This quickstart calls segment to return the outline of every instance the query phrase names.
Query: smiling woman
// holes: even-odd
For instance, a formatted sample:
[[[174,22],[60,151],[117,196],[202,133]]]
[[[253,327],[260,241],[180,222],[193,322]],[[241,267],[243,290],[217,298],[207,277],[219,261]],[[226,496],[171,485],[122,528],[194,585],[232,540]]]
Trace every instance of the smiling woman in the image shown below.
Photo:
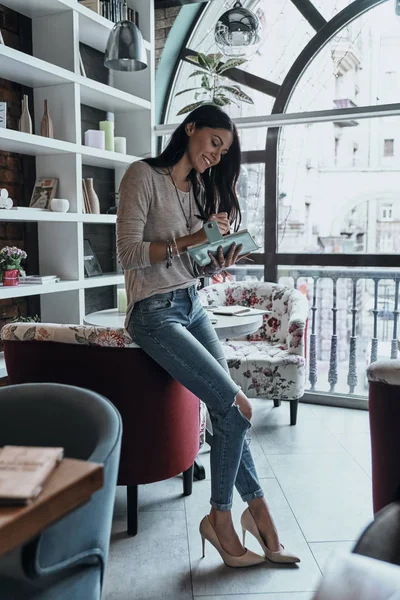
[[[262,563],[264,558],[243,547],[233,527],[231,511],[234,484],[251,510],[246,521],[265,543],[261,548],[277,562],[299,562],[298,558],[284,550],[281,545],[258,479],[246,436],[252,412],[249,400],[231,379],[220,341],[197,295],[197,278],[199,271],[187,253],[188,246],[205,242],[207,238],[202,222],[215,221],[221,235],[229,234],[231,224],[240,225],[240,210],[236,193],[236,185],[240,169],[240,146],[236,128],[227,114],[214,105],[204,105],[191,112],[172,135],[169,143],[160,156],[131,164],[121,183],[117,222],[117,244],[120,261],[124,269],[128,304],[125,326],[133,340],[172,376],[206,404],[213,424],[210,515],[203,518],[200,525],[201,538],[207,540],[216,547],[225,563],[233,567],[243,567]],[[215,274],[237,262],[242,246],[233,243],[224,256],[221,245],[217,253],[203,269],[208,274]]]

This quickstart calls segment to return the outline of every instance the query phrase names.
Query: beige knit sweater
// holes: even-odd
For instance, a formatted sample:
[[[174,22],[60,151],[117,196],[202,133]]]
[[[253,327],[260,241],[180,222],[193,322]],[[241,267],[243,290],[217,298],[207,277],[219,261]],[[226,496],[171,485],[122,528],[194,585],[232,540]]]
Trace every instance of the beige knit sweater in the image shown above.
[[[197,282],[191,259],[186,252],[173,259],[171,268],[166,269],[166,261],[158,264],[151,265],[149,255],[150,243],[183,237],[188,234],[185,218],[174,186],[169,176],[158,172],[146,163],[139,161],[132,164],[127,170],[121,182],[119,193],[119,202],[117,218],[117,248],[119,260],[124,270],[127,299],[127,312],[125,324],[127,326],[134,303],[158,293],[164,293],[188,287]],[[202,228],[202,221],[194,216],[198,211],[192,192],[178,192],[185,215],[189,216],[189,206],[191,206],[191,234]]]

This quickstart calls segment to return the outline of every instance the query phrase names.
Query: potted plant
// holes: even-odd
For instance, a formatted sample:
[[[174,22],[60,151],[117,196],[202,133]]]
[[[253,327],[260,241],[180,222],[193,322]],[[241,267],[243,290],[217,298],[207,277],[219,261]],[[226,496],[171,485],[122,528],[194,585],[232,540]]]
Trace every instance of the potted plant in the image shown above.
[[[0,251],[0,269],[2,276],[3,286],[15,286],[19,285],[19,275],[25,276],[25,272],[21,266],[21,261],[27,258],[26,252],[14,246],[15,247],[5,246]]]
[[[176,115],[181,115],[190,112],[203,104],[212,103],[221,107],[234,103],[235,105],[239,101],[254,104],[250,96],[243,92],[239,86],[229,81],[227,86],[223,73],[229,69],[235,68],[245,63],[245,59],[234,58],[230,59],[225,62],[221,60],[223,55],[219,53],[206,55],[199,52],[196,56],[192,55],[187,57],[188,61],[195,64],[198,68],[188,76],[190,77],[202,76],[200,86],[186,89],[175,94],[175,97],[188,92],[195,92],[194,97],[195,101],[181,109]]]

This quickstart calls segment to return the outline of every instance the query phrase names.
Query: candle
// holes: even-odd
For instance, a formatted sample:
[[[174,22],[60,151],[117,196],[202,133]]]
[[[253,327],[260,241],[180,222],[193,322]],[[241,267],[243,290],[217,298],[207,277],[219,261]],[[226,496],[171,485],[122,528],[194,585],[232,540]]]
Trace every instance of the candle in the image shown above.
[[[97,148],[105,150],[105,132],[96,130],[87,130],[84,137],[85,141],[85,145],[88,146]]]
[[[114,151],[114,122],[112,121],[102,121],[99,123],[99,127],[101,131],[104,131],[105,135],[105,149],[109,151]]]
[[[126,313],[127,307],[127,299],[126,292],[125,288],[118,288],[117,291],[117,306],[118,312],[122,313]]]
[[[116,137],[115,136],[114,141],[115,152],[126,154],[126,137]]]

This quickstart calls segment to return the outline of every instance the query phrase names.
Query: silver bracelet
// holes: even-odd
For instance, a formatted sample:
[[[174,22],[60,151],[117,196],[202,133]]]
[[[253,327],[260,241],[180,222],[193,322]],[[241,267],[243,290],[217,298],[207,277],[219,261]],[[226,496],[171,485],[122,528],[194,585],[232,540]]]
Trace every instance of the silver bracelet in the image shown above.
[[[166,243],[166,248],[167,260],[166,267],[168,268],[172,266],[173,253],[172,249],[172,245],[171,240],[167,240]]]
[[[180,255],[179,250],[177,245],[176,240],[175,238],[172,238],[172,242],[174,254],[173,257],[180,257]]]

